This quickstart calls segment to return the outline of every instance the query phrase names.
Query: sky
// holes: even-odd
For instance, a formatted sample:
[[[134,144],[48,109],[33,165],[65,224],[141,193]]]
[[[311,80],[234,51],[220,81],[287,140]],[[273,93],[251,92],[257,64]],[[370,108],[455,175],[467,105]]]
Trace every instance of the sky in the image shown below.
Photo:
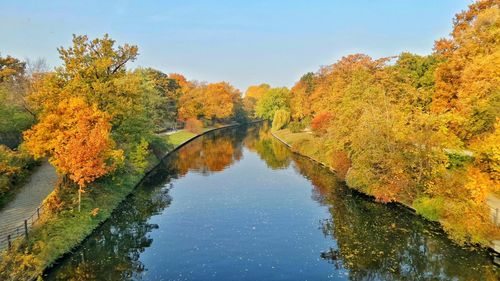
[[[128,1],[73,1],[0,0],[0,56],[10,55],[22,59],[45,58],[50,68],[61,64],[57,51],[59,46],[70,47],[72,34],[85,34],[92,38],[100,37],[107,32],[119,44],[129,43],[139,46],[139,57],[130,67],[152,67],[167,73],[175,72],[183,74],[189,79],[211,82],[226,81],[244,91],[249,85],[268,83],[274,86],[291,86],[306,72],[318,70],[320,66],[332,64],[343,56],[355,53],[364,53],[376,58],[396,55],[404,51],[420,54],[431,54],[434,41],[451,33],[453,15],[467,8],[471,0],[288,0],[212,1],[208,0]]]

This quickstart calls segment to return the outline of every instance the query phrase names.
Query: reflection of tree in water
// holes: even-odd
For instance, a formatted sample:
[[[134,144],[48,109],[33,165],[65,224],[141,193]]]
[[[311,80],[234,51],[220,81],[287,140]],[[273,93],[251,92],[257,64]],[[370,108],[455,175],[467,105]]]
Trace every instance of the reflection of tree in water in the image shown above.
[[[260,126],[256,127],[258,131],[255,129],[249,132],[249,134],[244,141],[246,147],[250,150],[255,152],[259,155],[261,159],[265,161],[268,166],[273,169],[283,169],[289,166],[290,162],[290,157],[291,153],[288,148],[273,137],[270,132],[269,124],[266,122]]]
[[[190,170],[194,170],[202,172],[204,174],[208,174],[212,172],[218,172],[223,170],[235,162],[240,160],[242,156],[242,147],[241,143],[245,134],[245,130],[237,129],[227,129],[222,131],[217,131],[203,136],[199,139],[188,144],[176,153],[176,162],[175,166],[176,166],[180,175],[184,175]]]
[[[294,161],[299,172],[309,179],[314,186],[314,197],[322,203],[330,206],[331,219],[322,222],[322,228],[325,235],[330,236],[337,241],[337,247],[329,249],[322,253],[321,257],[332,263],[336,267],[349,269],[350,280],[426,280],[430,279],[449,280],[498,280],[498,273],[485,252],[471,252],[455,245],[436,227],[396,206],[386,206],[362,198],[341,184],[330,171],[302,157],[294,156]]]
[[[162,164],[150,173],[132,196],[124,202],[110,220],[104,224],[88,239],[81,246],[78,253],[64,260],[61,265],[57,266],[49,277],[58,280],[118,280],[141,279],[145,268],[139,259],[142,252],[152,244],[152,240],[147,234],[158,226],[147,222],[150,217],[160,212],[170,204],[170,199],[167,188],[162,187],[172,178],[177,178],[194,169],[205,173],[220,171],[242,157],[242,141],[245,130],[227,130],[223,133],[213,133],[204,136],[163,160]]]
[[[50,275],[57,280],[118,280],[141,279],[141,274],[145,269],[139,258],[142,252],[151,245],[152,241],[147,234],[158,226],[147,222],[152,215],[159,213],[171,203],[166,189],[160,189],[152,192],[148,187],[138,188],[136,193],[121,206],[108,222],[104,224],[82,244],[77,255],[73,255],[56,268],[57,274]]]
[[[243,140],[246,130],[227,130],[216,138],[208,135],[193,142],[168,158],[151,174],[128,200],[115,212],[110,220],[99,228],[82,246],[76,253],[63,261],[61,265],[56,267],[48,280],[120,280],[141,279],[146,266],[140,261],[140,254],[153,243],[148,234],[158,226],[147,222],[150,217],[160,212],[169,205],[170,199],[164,186],[171,178],[175,178],[191,169],[206,172],[214,172],[224,168],[241,158],[242,143],[251,150],[258,151],[262,159],[267,160],[270,167],[286,167],[292,159],[296,170],[310,180],[313,186],[313,198],[322,204],[329,206],[331,218],[320,223],[325,236],[334,238],[337,246],[325,250],[320,257],[332,263],[335,267],[348,269],[351,280],[427,280],[431,279],[452,280],[498,280],[498,274],[484,253],[469,252],[453,245],[436,227],[398,208],[378,204],[362,198],[339,182],[335,176],[326,169],[302,157],[284,153],[278,148],[279,143],[274,148],[272,144],[262,144],[258,137],[269,138],[268,128],[263,125],[248,128],[248,136]],[[208,156],[224,158],[220,163],[207,159]],[[220,140],[225,152],[213,147]]]

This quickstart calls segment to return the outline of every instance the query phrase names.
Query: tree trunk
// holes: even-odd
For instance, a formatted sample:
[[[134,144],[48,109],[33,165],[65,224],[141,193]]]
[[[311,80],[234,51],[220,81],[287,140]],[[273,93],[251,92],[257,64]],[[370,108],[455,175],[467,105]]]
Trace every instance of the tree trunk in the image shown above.
[[[78,194],[78,212],[82,211],[81,210],[81,196],[82,190],[80,186],[79,185]]]

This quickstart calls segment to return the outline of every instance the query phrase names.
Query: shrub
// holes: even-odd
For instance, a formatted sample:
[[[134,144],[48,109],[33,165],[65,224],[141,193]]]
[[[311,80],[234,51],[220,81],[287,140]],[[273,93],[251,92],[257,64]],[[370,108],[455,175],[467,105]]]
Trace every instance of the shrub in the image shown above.
[[[143,137],[140,142],[132,152],[131,152],[130,156],[130,160],[131,164],[133,167],[137,172],[143,174],[146,169],[148,165],[147,157],[149,154],[149,144]]]
[[[445,152],[448,157],[448,164],[447,168],[451,169],[464,167],[466,164],[470,163],[475,159],[470,155],[468,155],[462,152],[450,150],[445,151]]]
[[[311,122],[311,127],[313,131],[314,132],[319,135],[323,135],[326,133],[330,123],[333,118],[333,115],[329,112],[323,112],[318,114],[317,114]]]
[[[413,202],[413,207],[416,209],[417,213],[428,219],[432,221],[438,221],[442,217],[443,209],[445,204],[445,200],[441,197],[433,198],[425,197],[421,197]]]
[[[203,125],[203,123],[199,120],[194,118],[190,118],[186,120],[185,124],[185,128],[186,130],[195,134],[199,134],[202,133]]]
[[[307,116],[303,118],[300,122],[304,127],[305,128],[309,127],[310,126],[312,121],[312,117],[311,116]]]
[[[28,176],[28,170],[32,168],[36,163],[24,149],[21,146],[19,151],[14,151],[3,145],[0,145],[0,206],[3,204],[5,199],[22,180]]]
[[[292,133],[297,133],[303,131],[305,128],[305,124],[301,122],[295,121],[289,123],[288,127]]]
[[[275,112],[272,125],[272,129],[276,131],[277,130],[279,130],[283,128],[289,123],[290,119],[290,112],[282,109],[281,109]]]

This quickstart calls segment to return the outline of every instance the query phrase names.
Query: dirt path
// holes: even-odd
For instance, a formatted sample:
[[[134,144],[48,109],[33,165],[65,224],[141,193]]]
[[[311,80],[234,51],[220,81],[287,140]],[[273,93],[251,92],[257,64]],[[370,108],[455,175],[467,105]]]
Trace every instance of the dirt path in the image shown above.
[[[28,218],[33,214],[43,201],[53,190],[57,180],[57,176],[54,168],[46,161],[44,161],[41,166],[36,169],[27,182],[16,195],[13,200],[5,205],[0,211],[0,249],[4,248],[5,240],[8,234],[11,234],[13,229],[24,224],[24,220]]]

